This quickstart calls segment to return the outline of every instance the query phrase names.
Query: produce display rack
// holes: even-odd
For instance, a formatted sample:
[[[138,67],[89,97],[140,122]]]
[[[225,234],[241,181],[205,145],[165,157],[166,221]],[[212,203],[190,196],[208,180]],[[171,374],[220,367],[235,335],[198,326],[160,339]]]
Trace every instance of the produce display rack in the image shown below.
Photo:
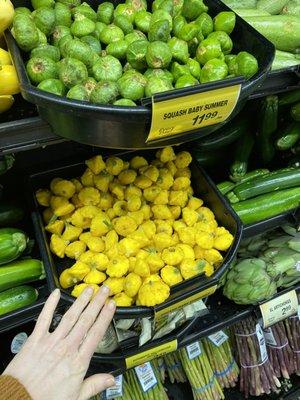
[[[178,336],[172,332],[168,337],[149,343],[139,348],[140,353],[147,352],[154,354],[158,346],[165,345],[177,339],[177,349],[183,348],[219,331],[229,327],[240,321],[252,316],[258,321],[261,319],[260,305],[275,299],[284,294],[294,289],[300,295],[300,283],[293,287],[280,291],[270,299],[257,305],[238,305],[224,297],[220,291],[216,292],[213,296],[208,297],[206,303],[209,313],[198,318],[193,324],[191,329],[184,335]],[[120,375],[126,371],[126,358],[138,354],[133,350],[123,355],[123,359],[120,355],[114,357],[106,356],[101,356],[101,364],[91,362],[92,369],[99,369],[103,372],[108,372],[116,376]]]
[[[22,151],[30,150],[46,146],[62,143],[67,140],[52,132],[49,124],[41,119],[36,110],[35,106],[27,102],[20,97],[8,117],[9,119],[5,121],[0,119],[0,154],[7,154]],[[253,99],[270,95],[300,88],[300,67],[294,67],[286,70],[275,71],[268,74],[265,80],[259,88],[251,95],[249,99]],[[19,119],[21,114],[25,114],[23,119]]]

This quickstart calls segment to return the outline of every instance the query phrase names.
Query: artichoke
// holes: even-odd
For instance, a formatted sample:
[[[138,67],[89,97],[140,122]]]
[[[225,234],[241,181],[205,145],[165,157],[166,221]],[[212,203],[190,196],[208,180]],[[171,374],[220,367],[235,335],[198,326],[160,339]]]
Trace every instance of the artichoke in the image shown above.
[[[267,264],[263,260],[256,258],[246,259],[233,266],[227,275],[223,292],[225,296],[239,304],[254,304],[260,301],[267,299],[276,293],[277,289],[276,281],[267,273]]]

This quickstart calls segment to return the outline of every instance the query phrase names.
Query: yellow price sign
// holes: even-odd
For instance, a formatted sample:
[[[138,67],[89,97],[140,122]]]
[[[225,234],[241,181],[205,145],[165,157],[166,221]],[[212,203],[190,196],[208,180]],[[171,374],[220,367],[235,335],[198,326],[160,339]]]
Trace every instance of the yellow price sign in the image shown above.
[[[125,358],[126,368],[129,369],[145,363],[161,356],[163,356],[171,352],[173,352],[177,350],[177,348],[178,344],[176,339],[161,345],[152,348],[129,357]]]
[[[160,310],[155,310],[155,319],[156,321],[170,313],[183,307],[191,304],[199,300],[212,294],[216,291],[218,285],[214,285],[190,296],[171,305]]]
[[[156,101],[152,97],[152,119],[150,132],[146,141],[147,142],[173,136],[223,122],[231,115],[237,103],[240,94],[241,84],[236,85],[194,94],[184,96],[162,101]]]
[[[263,327],[266,328],[282,320],[287,318],[292,315],[296,314],[298,310],[298,299],[297,294],[295,290],[292,290],[260,305],[260,310],[262,314],[263,322]]]

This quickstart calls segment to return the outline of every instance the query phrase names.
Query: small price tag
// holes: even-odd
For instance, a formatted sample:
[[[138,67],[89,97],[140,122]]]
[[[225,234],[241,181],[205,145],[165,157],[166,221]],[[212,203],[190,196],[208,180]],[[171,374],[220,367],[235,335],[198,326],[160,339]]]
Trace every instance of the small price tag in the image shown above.
[[[201,348],[199,342],[195,342],[187,346],[186,347],[189,359],[191,360],[201,355]]]
[[[161,345],[139,353],[129,357],[125,358],[126,368],[129,369],[142,364],[169,353],[177,350],[177,341],[176,339]]]
[[[260,309],[262,314],[263,322],[263,327],[265,328],[270,326],[292,315],[297,313],[298,309],[298,300],[297,295],[295,290],[292,290],[273,299],[267,302],[260,305]]]
[[[228,337],[222,330],[220,331],[219,331],[214,334],[208,336],[209,340],[216,346],[218,347],[222,345],[228,338]]]
[[[300,272],[300,261],[297,261],[295,265],[295,269],[299,272]]]
[[[144,392],[145,392],[157,384],[157,380],[154,373],[150,363],[148,362],[143,364],[136,367],[135,366],[135,371]]]
[[[208,126],[220,123],[226,120],[232,113],[237,103],[241,88],[241,84],[231,86],[174,98],[156,102],[152,97],[152,121],[149,135],[146,142],[152,141],[199,129]]]
[[[27,333],[25,332],[20,332],[14,337],[11,343],[11,351],[13,354],[17,354],[19,352],[26,341],[28,337]]]
[[[106,389],[106,399],[109,400],[123,396],[123,375],[118,375],[120,376],[115,377],[115,381],[116,385],[113,387]]]
[[[272,327],[271,329],[270,327],[263,330],[263,331],[265,338],[266,344],[269,345],[273,346],[277,346],[277,343],[275,339],[274,335],[272,331]]]
[[[268,357],[266,346],[266,344],[262,329],[260,325],[261,324],[256,324],[256,333],[258,340],[260,350],[261,358],[260,362],[262,362],[262,363],[266,361]]]

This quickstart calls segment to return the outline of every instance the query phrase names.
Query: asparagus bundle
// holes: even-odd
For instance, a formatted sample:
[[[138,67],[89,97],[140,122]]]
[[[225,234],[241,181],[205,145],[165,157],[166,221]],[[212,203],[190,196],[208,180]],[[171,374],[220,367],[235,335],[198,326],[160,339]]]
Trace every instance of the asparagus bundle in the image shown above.
[[[282,377],[289,380],[291,373],[292,375],[295,371],[293,352],[290,346],[287,335],[284,322],[280,321],[269,328],[265,332],[267,348],[269,359],[275,373],[278,378]]]
[[[163,385],[161,381],[159,372],[153,363],[146,363],[138,367],[133,370],[130,370],[125,373],[125,384],[127,383],[128,385],[130,396],[128,399],[133,400],[168,400],[168,397],[166,393]],[[150,377],[149,374],[144,376],[144,382],[138,375],[137,368],[144,368],[144,369],[148,368],[152,368],[152,372]],[[150,380],[152,380],[152,384],[149,385]],[[152,373],[154,374],[154,378],[153,376]],[[148,388],[146,387],[151,386]]]
[[[210,364],[207,356],[203,349],[201,343],[199,342],[201,353],[196,357],[192,359],[189,358],[189,353],[186,347],[180,350],[180,357],[184,370],[192,388],[194,400],[217,400],[225,398],[222,390],[214,374]]]
[[[152,360],[152,363],[158,372],[159,375],[162,382],[163,383],[165,382],[166,376],[166,367],[165,362],[163,357],[159,357],[159,358]]]
[[[238,353],[240,366],[240,389],[244,394],[246,399],[250,395],[255,396],[259,396],[263,394],[269,394],[272,392],[278,392],[281,385],[275,374],[272,366],[268,358],[264,337],[260,327],[252,317],[251,317],[236,324],[233,329],[235,334]]]
[[[178,383],[185,383],[187,380],[187,378],[182,365],[178,352],[173,352],[175,353],[170,353],[164,356],[164,360],[165,364],[168,374],[171,383],[177,382]]]
[[[210,361],[212,367],[215,375],[221,388],[227,388],[236,386],[236,383],[238,379],[239,371],[238,365],[234,359],[229,341],[227,340],[222,344],[218,346],[214,344],[207,338],[203,340],[204,348]]]
[[[294,357],[294,361],[295,373],[300,376],[300,323],[298,315],[294,316],[292,316],[287,319],[284,321],[290,346],[291,346],[293,353]]]

